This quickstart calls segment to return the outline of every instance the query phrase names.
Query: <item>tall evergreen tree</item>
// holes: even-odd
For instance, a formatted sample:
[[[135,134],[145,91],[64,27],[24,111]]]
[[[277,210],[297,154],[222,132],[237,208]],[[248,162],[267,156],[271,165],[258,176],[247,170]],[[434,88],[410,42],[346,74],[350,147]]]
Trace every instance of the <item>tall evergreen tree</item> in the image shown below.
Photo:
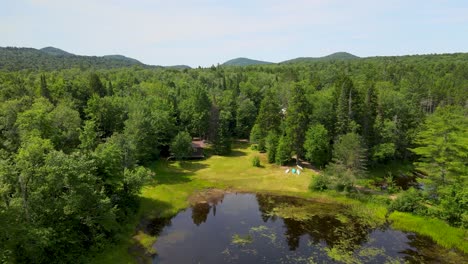
[[[336,87],[337,95],[338,100],[336,106],[336,134],[339,135],[345,134],[349,132],[357,130],[359,122],[359,107],[358,109],[359,100],[358,93],[354,86],[352,80],[346,76],[341,78]]]
[[[309,118],[310,106],[305,96],[305,92],[302,83],[297,83],[292,87],[291,95],[288,106],[286,110],[285,129],[286,135],[289,139],[290,144],[292,149],[299,158],[303,156],[303,147],[305,139],[305,134],[307,130],[308,126]]]

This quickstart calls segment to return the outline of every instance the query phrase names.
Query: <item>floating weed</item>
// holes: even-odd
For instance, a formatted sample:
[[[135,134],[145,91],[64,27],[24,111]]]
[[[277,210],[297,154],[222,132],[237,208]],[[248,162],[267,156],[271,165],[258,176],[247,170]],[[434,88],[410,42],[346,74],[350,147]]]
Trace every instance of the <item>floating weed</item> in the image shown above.
[[[262,232],[268,230],[268,227],[264,226],[265,225],[261,225],[257,227],[254,227],[250,228],[250,232]]]
[[[385,255],[385,250],[381,248],[370,247],[366,247],[358,252],[358,255],[361,257],[368,258],[372,259],[380,255]]]
[[[221,254],[226,255],[228,255],[228,257],[231,253],[229,249],[230,248],[227,248],[221,252]]]
[[[253,239],[251,235],[250,234],[243,237],[238,234],[234,234],[231,241],[233,245],[234,244],[235,244],[239,245],[244,246],[253,242]]]
[[[332,260],[344,263],[351,264],[358,263],[362,263],[354,256],[352,251],[348,251],[344,250],[339,247],[333,247],[331,248],[326,248],[325,250],[327,254]]]
[[[349,222],[350,220],[347,216],[339,213],[336,215],[336,219],[340,221],[341,223],[345,224]]]
[[[275,233],[273,232],[266,232],[269,231],[268,227],[264,226],[265,225],[261,225],[259,226],[250,228],[250,233],[257,233],[261,236],[269,239],[271,243],[275,244],[277,238]]]
[[[385,264],[402,264],[407,263],[407,262],[397,258],[386,257],[388,258],[386,259]]]

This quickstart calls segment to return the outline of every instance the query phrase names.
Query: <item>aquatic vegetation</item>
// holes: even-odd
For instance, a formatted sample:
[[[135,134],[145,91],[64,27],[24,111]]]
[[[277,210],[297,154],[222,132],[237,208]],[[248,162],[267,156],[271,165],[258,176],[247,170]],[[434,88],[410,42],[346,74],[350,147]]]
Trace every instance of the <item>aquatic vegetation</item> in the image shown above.
[[[250,231],[248,231],[252,234],[256,234],[255,233],[260,236],[269,239],[272,244],[274,244],[276,241],[276,234],[268,229],[269,228],[263,225],[261,225],[259,226],[250,228]]]
[[[232,241],[231,239],[232,244],[236,244],[239,245],[244,246],[253,242],[253,239],[251,235],[242,236],[238,234],[234,234],[232,237]]]
[[[266,226],[262,225],[259,226],[255,227],[251,227],[250,230],[250,232],[261,232],[269,229]]]

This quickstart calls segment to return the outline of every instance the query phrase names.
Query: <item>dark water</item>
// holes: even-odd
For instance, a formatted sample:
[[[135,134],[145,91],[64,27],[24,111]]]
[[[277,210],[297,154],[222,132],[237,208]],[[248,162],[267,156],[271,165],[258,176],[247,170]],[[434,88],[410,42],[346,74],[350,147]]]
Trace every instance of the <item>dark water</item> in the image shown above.
[[[249,194],[226,194],[217,201],[200,203],[180,213],[171,219],[155,219],[149,226],[150,233],[159,235],[158,240],[153,246],[157,253],[153,259],[153,263],[332,263],[336,262],[357,263],[467,263],[468,259],[465,255],[439,247],[428,238],[391,229],[387,226],[376,227],[364,219],[354,216],[345,208],[331,204],[325,204],[283,197]]]

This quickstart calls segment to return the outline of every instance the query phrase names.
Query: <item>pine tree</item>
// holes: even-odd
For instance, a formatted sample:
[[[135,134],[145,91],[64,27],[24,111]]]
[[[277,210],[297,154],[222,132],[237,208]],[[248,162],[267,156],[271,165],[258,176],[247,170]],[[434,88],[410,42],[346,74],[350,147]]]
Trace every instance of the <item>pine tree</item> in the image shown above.
[[[336,114],[337,118],[336,125],[336,134],[341,135],[345,134],[349,132],[358,130],[358,124],[360,123],[359,116],[359,102],[360,104],[359,97],[357,90],[354,87],[352,80],[348,77],[343,77],[338,84],[337,89],[338,99],[336,107]]]
[[[265,140],[267,153],[268,162],[270,163],[274,163],[276,158],[276,153],[278,145],[278,136],[274,131],[270,131],[267,136]]]
[[[222,155],[228,154],[231,150],[231,134],[229,128],[229,120],[231,119],[231,115],[230,112],[225,111],[221,110],[219,114],[219,120],[216,132],[215,140],[214,138],[213,143],[213,147],[215,154]]]
[[[279,138],[279,140],[275,157],[277,165],[283,165],[290,161],[291,159],[291,146],[289,141],[287,137],[283,136]]]
[[[466,183],[468,172],[468,167],[467,163],[468,157],[468,121],[467,114],[461,106],[448,106],[441,108],[437,108],[434,114],[429,116],[426,121],[424,127],[417,135],[415,142],[419,146],[410,150],[420,156],[420,162],[417,163],[418,168],[428,174],[428,182],[436,186],[454,183],[462,184]]]
[[[305,139],[305,135],[308,125],[309,119],[308,117],[310,109],[310,106],[305,96],[305,92],[303,87],[301,83],[296,83],[293,87],[289,101],[288,107],[286,110],[286,121],[285,119],[286,128],[285,126],[286,136],[289,138],[292,150],[297,154],[298,158],[303,156],[303,146]]]

